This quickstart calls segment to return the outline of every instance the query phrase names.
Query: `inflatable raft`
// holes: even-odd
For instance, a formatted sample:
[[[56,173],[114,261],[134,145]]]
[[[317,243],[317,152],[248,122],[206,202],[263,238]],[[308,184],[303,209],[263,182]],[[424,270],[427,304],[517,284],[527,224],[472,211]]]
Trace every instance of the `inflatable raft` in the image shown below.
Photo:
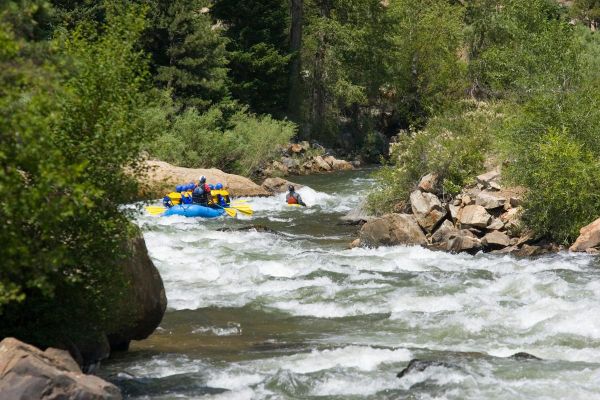
[[[195,204],[185,204],[181,205],[176,205],[169,208],[161,215],[165,216],[180,215],[187,217],[194,217],[213,218],[218,217],[224,214],[226,212],[221,208],[215,208],[207,207]]]

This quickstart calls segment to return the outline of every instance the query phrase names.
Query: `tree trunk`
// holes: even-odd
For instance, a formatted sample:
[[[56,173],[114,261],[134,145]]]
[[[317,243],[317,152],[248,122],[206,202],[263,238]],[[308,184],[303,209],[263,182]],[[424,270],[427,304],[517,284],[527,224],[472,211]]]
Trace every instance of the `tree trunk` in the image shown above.
[[[302,98],[300,87],[301,54],[302,44],[303,9],[303,0],[291,0],[291,17],[290,40],[290,50],[293,55],[292,63],[290,67],[289,86],[288,112],[291,119],[296,121],[300,120],[301,97]]]
[[[311,133],[311,137],[315,138],[315,133],[321,135],[324,124],[326,103],[325,70],[325,61],[327,41],[327,32],[320,32],[318,39],[318,45],[314,60],[314,72],[312,92]],[[330,0],[323,0],[319,2],[320,4],[320,14],[322,18],[326,19],[330,18],[330,13],[331,9]]]

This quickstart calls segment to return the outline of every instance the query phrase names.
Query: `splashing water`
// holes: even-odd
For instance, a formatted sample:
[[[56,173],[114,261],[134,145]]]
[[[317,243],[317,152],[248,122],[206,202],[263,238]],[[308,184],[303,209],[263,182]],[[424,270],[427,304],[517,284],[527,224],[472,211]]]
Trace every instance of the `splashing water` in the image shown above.
[[[140,215],[137,222],[143,229],[149,252],[164,280],[169,304],[165,320],[150,339],[134,344],[131,351],[109,362],[102,373],[121,387],[128,398],[160,399],[175,398],[256,399],[291,398],[554,399],[600,399],[600,270],[594,257],[564,253],[533,259],[517,259],[510,256],[452,255],[415,247],[393,247],[374,249],[346,249],[358,229],[341,223],[339,218],[359,204],[373,183],[363,172],[306,177],[299,182],[308,186],[298,190],[309,208],[288,207],[284,195],[248,200],[256,212],[253,218],[205,220],[180,217],[160,218]],[[412,371],[400,379],[395,376],[414,358],[442,361],[421,371]],[[543,361],[505,358],[519,351],[542,357]],[[240,229],[255,224],[269,229]]]

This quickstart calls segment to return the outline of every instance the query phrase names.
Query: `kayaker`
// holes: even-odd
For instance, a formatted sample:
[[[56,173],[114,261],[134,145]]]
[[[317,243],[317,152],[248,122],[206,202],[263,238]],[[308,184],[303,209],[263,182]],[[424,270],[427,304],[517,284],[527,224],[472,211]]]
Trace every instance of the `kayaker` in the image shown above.
[[[286,203],[292,205],[292,204],[296,204],[307,207],[305,206],[307,205],[303,202],[301,197],[299,193],[295,192],[295,189],[293,185],[289,185],[288,188],[288,192],[286,196]]]
[[[206,184],[206,176],[200,176],[198,186],[194,190],[192,194],[192,199],[194,204],[198,204],[204,206],[208,206],[208,197],[210,194],[210,188],[208,184]]]

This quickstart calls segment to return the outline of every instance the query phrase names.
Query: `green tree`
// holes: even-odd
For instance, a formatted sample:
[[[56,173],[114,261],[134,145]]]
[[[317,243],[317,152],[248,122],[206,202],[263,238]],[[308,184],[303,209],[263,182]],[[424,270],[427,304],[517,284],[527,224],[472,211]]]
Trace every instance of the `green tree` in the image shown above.
[[[225,34],[230,39],[228,45],[230,74],[232,82],[232,95],[241,102],[248,105],[253,112],[283,116],[288,106],[289,72],[291,58],[289,40],[289,30],[290,20],[288,0],[250,0],[241,2],[234,0],[216,0],[210,9],[214,17],[226,26]]]
[[[572,15],[577,18],[581,19],[584,23],[591,27],[595,30],[600,28],[600,0],[574,0],[572,8]]]
[[[483,97],[511,97],[515,100],[525,100],[533,94],[552,90],[567,90],[577,76],[573,67],[580,51],[573,45],[573,28],[561,18],[561,10],[557,3],[551,0],[534,0],[526,2],[518,0],[473,0],[467,7],[466,19],[469,26],[468,43],[469,55],[469,77],[472,86],[471,93]]]
[[[109,331],[116,323],[114,316],[127,284],[120,271],[120,260],[125,256],[122,245],[128,237],[129,223],[120,206],[136,188],[134,179],[124,173],[125,167],[136,172],[140,143],[145,140],[140,119],[145,102],[139,92],[145,77],[144,56],[135,48],[144,25],[143,9],[107,4],[107,23],[103,26],[80,25],[72,31],[61,30],[48,48],[46,63],[39,63],[28,57],[28,46],[39,46],[16,35],[10,23],[0,24],[0,136],[0,217],[4,222],[0,227],[0,259],[0,336],[13,335],[40,345],[63,344]]]
[[[144,36],[145,48],[150,53],[153,76],[159,87],[168,89],[177,103],[185,107],[195,107],[201,110],[206,110],[213,104],[226,100],[229,96],[227,73],[227,63],[226,40],[221,34],[221,28],[212,24],[207,8],[208,2],[204,0],[178,0],[174,1],[158,0],[151,7],[149,27]]]

